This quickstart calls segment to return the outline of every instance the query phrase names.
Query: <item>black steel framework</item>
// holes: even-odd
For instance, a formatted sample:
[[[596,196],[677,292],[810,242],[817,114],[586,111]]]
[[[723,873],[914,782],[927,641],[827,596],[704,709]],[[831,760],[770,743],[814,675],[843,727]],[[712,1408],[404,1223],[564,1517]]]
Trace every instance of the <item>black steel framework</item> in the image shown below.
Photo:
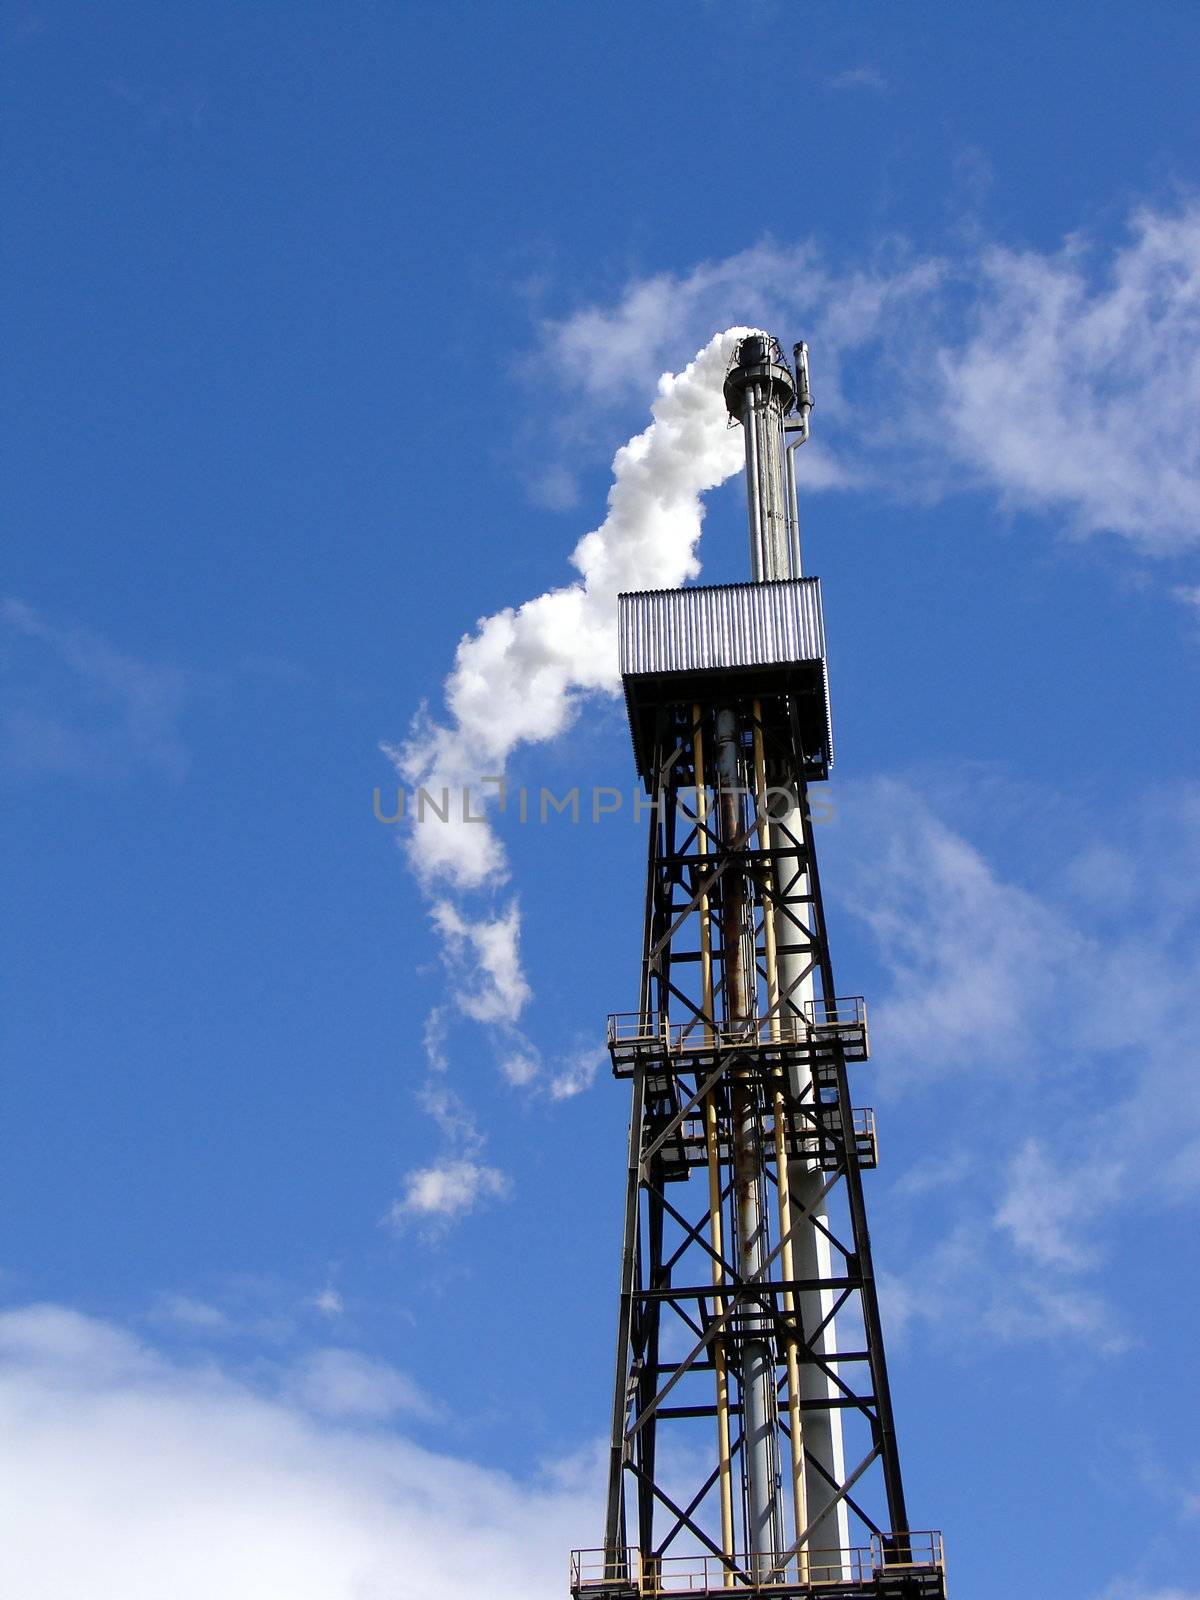
[[[862,1171],[875,1161],[874,1119],[851,1106],[846,1066],[868,1053],[865,1006],[837,998],[806,785],[824,764],[805,750],[796,698],[771,679],[714,674],[681,702],[663,682],[657,702],[639,1011],[609,1019],[614,1073],[632,1081],[632,1096],[607,1513],[603,1551],[574,1557],[572,1591],[637,1596],[676,1593],[944,1597],[939,1536],[909,1531],[863,1194]],[[748,1338],[767,1348],[774,1369],[772,1439],[780,1508],[771,1552],[750,1534],[741,1358]],[[763,1238],[755,1272],[740,1258],[736,1192],[752,1154],[762,1193]],[[729,781],[732,723],[738,782]],[[715,754],[724,738],[720,779]]]

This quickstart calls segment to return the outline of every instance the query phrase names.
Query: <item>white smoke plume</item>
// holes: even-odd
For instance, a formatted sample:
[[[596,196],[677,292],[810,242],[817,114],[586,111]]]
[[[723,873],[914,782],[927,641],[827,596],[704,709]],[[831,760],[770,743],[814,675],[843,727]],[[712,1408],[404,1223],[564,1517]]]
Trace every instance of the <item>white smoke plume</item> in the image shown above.
[[[746,330],[734,328],[715,336],[682,372],[661,377],[649,427],[617,450],[605,521],[580,539],[570,557],[579,579],[483,619],[460,643],[445,688],[446,721],[421,714],[403,747],[385,747],[411,794],[423,787],[435,802],[420,821],[410,815],[405,842],[409,865],[433,903],[432,917],[458,970],[467,969],[462,1005],[473,1017],[515,1023],[530,992],[520,968],[516,902],[489,916],[463,902],[461,893],[496,887],[508,877],[505,851],[489,820],[465,820],[464,793],[474,819],[498,790],[480,779],[500,779],[515,747],[553,739],[572,723],[587,692],[617,693],[616,598],[621,590],[678,586],[701,570],[696,551],[704,514],[701,496],[737,471],[742,459],[741,435],[727,424],[721,384],[733,347]],[[448,815],[442,820],[443,792],[450,797]]]
[[[737,471],[742,460],[741,434],[729,428],[721,387],[733,348],[746,329],[732,328],[714,337],[683,370],[660,378],[650,425],[616,452],[606,518],[578,541],[570,557],[578,579],[483,619],[461,641],[444,688],[445,720],[420,713],[405,745],[385,748],[411,795],[423,789],[432,802],[423,812],[410,804],[404,842],[409,865],[426,897],[445,961],[455,975],[457,1004],[470,1018],[491,1023],[503,1046],[497,1068],[512,1085],[538,1085],[554,1100],[584,1091],[597,1070],[594,1054],[583,1053],[544,1072],[537,1050],[515,1027],[531,991],[522,969],[519,946],[520,912],[515,896],[497,907],[493,893],[509,877],[504,847],[485,813],[516,747],[553,739],[569,727],[588,693],[618,693],[616,598],[622,590],[675,587],[700,572],[697,548],[705,512],[701,496]],[[447,1136],[448,1151],[436,1164],[410,1173],[390,1220],[464,1215],[484,1198],[505,1193],[503,1175],[477,1161],[483,1140],[472,1123],[461,1142]],[[439,1049],[425,1097],[446,1097],[436,1078],[446,1067]],[[437,1117],[445,1137],[447,1118]]]

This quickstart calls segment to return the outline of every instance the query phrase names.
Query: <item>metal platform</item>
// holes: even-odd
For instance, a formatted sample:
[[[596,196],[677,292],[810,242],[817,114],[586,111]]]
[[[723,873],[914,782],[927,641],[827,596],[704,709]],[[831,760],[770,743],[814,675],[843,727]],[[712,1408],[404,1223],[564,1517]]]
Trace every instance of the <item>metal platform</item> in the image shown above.
[[[686,1076],[706,1077],[722,1066],[771,1090],[783,1078],[791,1085],[797,1068],[813,1087],[803,1096],[788,1094],[785,1139],[787,1155],[831,1172],[839,1167],[846,1142],[836,1091],[838,1062],[866,1060],[869,1048],[865,1000],[860,996],[806,1001],[801,1014],[756,1019],[745,1024],[673,1023],[659,1013],[615,1013],[608,1017],[607,1040],[615,1078],[626,1078],[642,1072],[647,1132],[651,1140],[670,1125],[670,1133],[660,1149],[665,1181],[684,1181],[691,1169],[707,1163],[706,1133],[700,1115],[679,1115],[693,1092]],[[878,1166],[875,1118],[869,1106],[851,1110],[851,1141],[860,1169]],[[728,1147],[720,1144],[721,1159],[731,1159]]]
[[[946,1600],[943,1541],[939,1531],[910,1532],[903,1540],[874,1538],[870,1546],[831,1551],[789,1552],[752,1558],[741,1554],[725,1560],[708,1554],[641,1560],[636,1549],[625,1551],[623,1559],[613,1562],[602,1549],[572,1551],[569,1589],[575,1600],[652,1600],[684,1594],[694,1600],[888,1600]]]
[[[667,1016],[656,1012],[613,1013],[608,1017],[607,1042],[615,1078],[631,1077],[638,1063],[647,1071],[669,1063],[674,1071],[703,1069],[728,1056],[756,1056],[767,1068],[795,1063],[808,1066],[816,1078],[818,1065],[833,1062],[837,1053],[845,1063],[863,1062],[870,1057],[866,1002],[862,996],[806,1000],[801,1013],[778,1014],[735,1025],[714,1026],[707,1021],[671,1022]]]
[[[841,1163],[843,1141],[840,1114],[837,1105],[811,1104],[791,1109],[785,1130],[785,1146],[788,1159],[803,1160],[820,1170],[836,1171]],[[685,1179],[690,1169],[707,1163],[705,1129],[701,1117],[683,1117],[676,1135],[662,1146],[666,1180]],[[878,1166],[877,1131],[872,1107],[855,1107],[853,1111],[853,1145],[859,1168],[867,1170]],[[648,1133],[667,1124],[678,1108],[678,1099],[662,1093],[654,1109],[647,1116]],[[731,1158],[726,1140],[721,1138],[718,1153],[723,1161]]]

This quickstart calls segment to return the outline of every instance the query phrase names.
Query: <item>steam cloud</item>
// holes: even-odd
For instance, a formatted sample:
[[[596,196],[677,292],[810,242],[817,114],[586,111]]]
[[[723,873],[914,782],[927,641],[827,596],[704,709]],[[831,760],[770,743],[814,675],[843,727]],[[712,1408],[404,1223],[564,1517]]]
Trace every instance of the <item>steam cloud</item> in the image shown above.
[[[461,1003],[471,1016],[515,1023],[529,994],[518,956],[519,922],[515,900],[491,917],[469,907],[462,894],[496,887],[508,877],[504,848],[488,821],[464,823],[460,795],[468,792],[476,815],[495,790],[480,790],[480,776],[500,776],[517,746],[554,739],[572,723],[587,692],[616,693],[619,688],[616,637],[616,596],[621,590],[678,586],[701,570],[696,551],[704,514],[701,496],[738,470],[742,457],[741,435],[729,429],[721,389],[732,348],[746,330],[734,328],[715,336],[682,372],[661,377],[649,427],[616,452],[606,518],[600,527],[580,538],[570,558],[580,579],[484,619],[461,641],[444,691],[448,722],[419,717],[405,745],[385,748],[410,791],[422,786],[436,799],[445,788],[452,798],[447,822],[428,812],[423,822],[411,821],[404,842],[410,867],[432,903],[432,917],[452,961],[469,969]]]
[[[509,877],[505,850],[489,820],[466,822],[461,797],[468,794],[475,818],[498,792],[479,780],[502,777],[517,746],[552,740],[570,726],[587,694],[619,691],[615,598],[625,589],[677,587],[700,572],[697,548],[705,512],[701,496],[737,471],[742,461],[742,435],[728,426],[721,385],[735,344],[748,329],[732,328],[714,337],[681,372],[660,378],[650,426],[617,451],[604,523],[580,539],[570,557],[579,579],[485,618],[460,643],[444,689],[446,721],[420,713],[405,744],[384,747],[410,793],[423,787],[438,804],[444,789],[450,796],[449,816],[409,817],[403,841],[409,866],[426,896],[445,962],[456,974],[456,1004],[470,1017],[493,1024],[506,1048],[499,1069],[515,1085],[542,1081],[552,1098],[563,1099],[586,1088],[597,1068],[594,1058],[577,1055],[546,1077],[536,1050],[515,1027],[531,991],[521,966],[517,897],[497,906],[494,893]],[[465,1147],[442,1116],[445,1156],[408,1176],[406,1193],[389,1214],[392,1221],[452,1219],[471,1209],[483,1193],[503,1193],[503,1175],[477,1163],[482,1138],[473,1122],[465,1126]],[[429,1051],[430,1082],[424,1099],[444,1102],[445,1055],[437,1048]]]

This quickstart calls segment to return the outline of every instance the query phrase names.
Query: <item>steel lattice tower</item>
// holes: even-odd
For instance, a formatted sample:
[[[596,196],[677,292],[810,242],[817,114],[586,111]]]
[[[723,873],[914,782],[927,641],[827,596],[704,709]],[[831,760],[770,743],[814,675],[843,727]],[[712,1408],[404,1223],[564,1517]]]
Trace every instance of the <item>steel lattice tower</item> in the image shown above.
[[[806,347],[797,344],[791,369],[774,339],[752,334],[739,342],[723,389],[730,415],[745,431],[752,583],[621,595],[619,605],[621,666],[639,775],[652,797],[639,1010],[610,1017],[608,1037],[615,1075],[633,1083],[607,1511],[603,1549],[573,1553],[571,1589],[574,1596],[746,1595],[944,1599],[941,1536],[908,1528],[861,1177],[877,1161],[873,1113],[851,1107],[846,1065],[867,1059],[866,1004],[837,995],[826,929],[807,786],[828,776],[832,747],[819,579],[802,576],[793,452],[807,438],[810,403]]]

